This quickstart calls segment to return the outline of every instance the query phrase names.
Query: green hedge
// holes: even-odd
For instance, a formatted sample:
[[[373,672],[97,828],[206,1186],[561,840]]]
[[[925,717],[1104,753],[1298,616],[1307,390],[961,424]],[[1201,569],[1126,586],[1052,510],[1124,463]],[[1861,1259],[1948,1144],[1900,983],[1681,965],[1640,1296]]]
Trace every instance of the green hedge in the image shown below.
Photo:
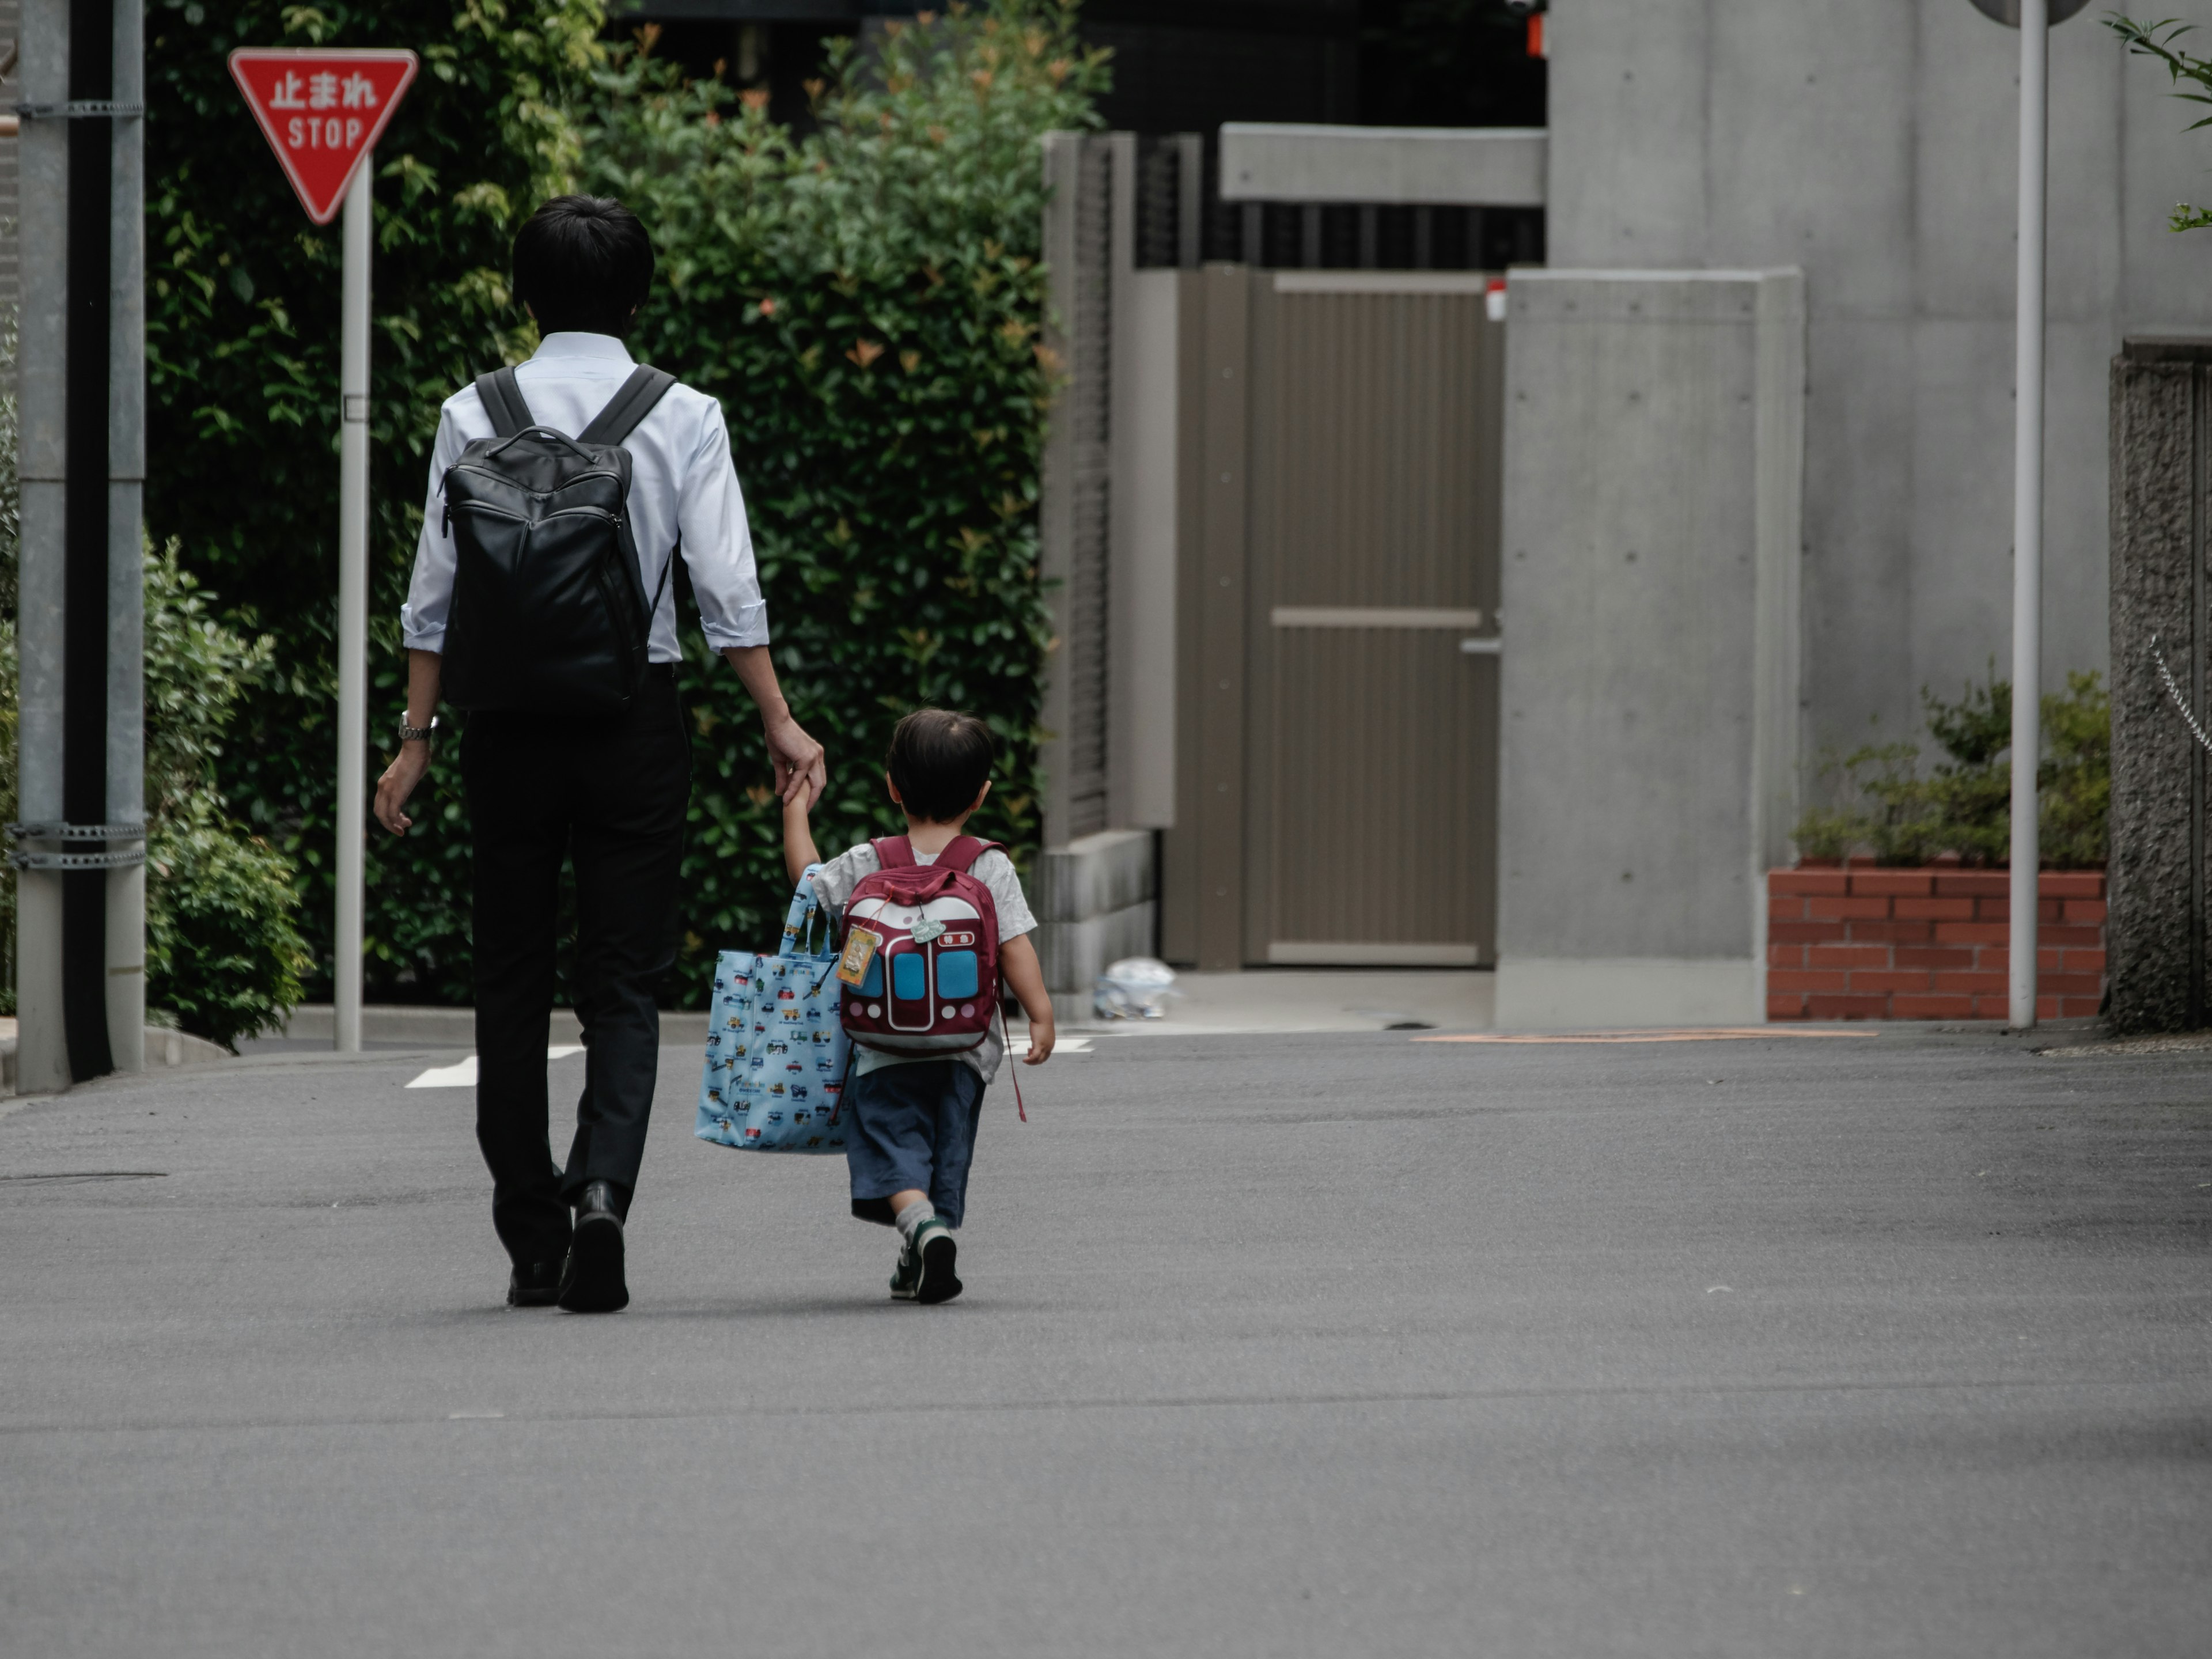
[[[990,720],[1008,750],[985,831],[1026,849],[1036,842],[1033,727],[1046,626],[1036,568],[1036,478],[1053,368],[1039,354],[1042,132],[1091,125],[1103,59],[1075,44],[1072,6],[1015,0],[890,27],[877,71],[838,56],[817,95],[819,131],[803,139],[767,121],[764,101],[653,59],[651,30],[609,53],[594,0],[400,0],[303,7],[268,0],[160,0],[149,9],[150,526],[178,539],[240,633],[275,636],[275,658],[218,763],[231,806],[295,863],[316,968],[308,994],[328,993],[332,829],[338,235],[308,226],[228,79],[222,58],[234,45],[416,45],[425,68],[379,149],[371,602],[371,770],[404,690],[398,628],[440,402],[471,376],[532,349],[536,333],[506,289],[511,234],[537,200],[578,183],[624,195],[654,228],[665,264],[634,349],[723,398],[760,554],[778,667],[799,718],[830,746],[834,787],[818,830],[825,842],[884,826],[875,763],[896,714],[921,701],[967,706]],[[728,669],[708,660],[688,616],[684,687],[696,728],[681,996],[696,1000],[718,947],[758,944],[783,886],[757,722]],[[367,981],[371,1000],[465,1002],[469,986],[467,825],[450,751],[416,802],[417,829],[403,842],[369,842]]]
[[[149,525],[158,544],[174,538],[238,632],[275,637],[274,664],[244,706],[218,765],[222,787],[237,811],[295,864],[315,969],[309,993],[328,995],[332,912],[339,229],[310,225],[229,77],[224,58],[234,46],[410,46],[423,68],[377,151],[370,614],[370,771],[376,771],[404,689],[397,616],[408,581],[439,404],[473,374],[529,353],[536,337],[506,287],[512,233],[538,199],[569,185],[577,153],[571,106],[588,94],[603,15],[597,0],[342,0],[314,6],[268,0],[155,0],[148,6]],[[367,980],[371,1000],[465,1001],[468,998],[468,866],[457,778],[443,769],[416,810],[436,830],[401,845],[369,842]]]
[[[634,349],[724,400],[760,561],[779,672],[799,718],[828,746],[833,781],[816,824],[825,849],[900,826],[884,796],[878,763],[896,719],[921,703],[963,707],[985,718],[1003,747],[995,790],[975,829],[1025,854],[1040,838],[1035,767],[1039,673],[1050,638],[1037,571],[1036,503],[1043,421],[1056,370],[1039,337],[1043,314],[1042,135],[1091,125],[1103,62],[1076,44],[1073,9],[1043,0],[1002,0],[984,9],[887,27],[878,62],[866,70],[840,52],[815,96],[819,131],[801,139],[768,119],[764,101],[654,60],[648,29],[599,76],[599,118],[585,133],[586,185],[628,201],[654,231],[661,276],[633,338]],[[718,947],[759,942],[786,902],[778,808],[767,788],[757,722],[734,677],[688,628],[683,685],[696,725],[681,969],[689,996],[703,994]]]

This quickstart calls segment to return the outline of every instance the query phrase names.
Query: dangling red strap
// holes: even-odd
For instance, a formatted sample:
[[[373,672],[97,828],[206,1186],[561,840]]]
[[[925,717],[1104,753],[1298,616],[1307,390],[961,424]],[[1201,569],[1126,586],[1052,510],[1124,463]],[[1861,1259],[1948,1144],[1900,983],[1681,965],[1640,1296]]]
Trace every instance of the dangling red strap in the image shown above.
[[[1011,1036],[1001,1002],[999,1010],[1007,1064],[1018,1067],[1020,1063],[1012,1055]],[[1018,1069],[1009,1073],[1017,1098],[1018,1112],[1021,1121],[1027,1122],[1026,1113],[1020,1092]]]

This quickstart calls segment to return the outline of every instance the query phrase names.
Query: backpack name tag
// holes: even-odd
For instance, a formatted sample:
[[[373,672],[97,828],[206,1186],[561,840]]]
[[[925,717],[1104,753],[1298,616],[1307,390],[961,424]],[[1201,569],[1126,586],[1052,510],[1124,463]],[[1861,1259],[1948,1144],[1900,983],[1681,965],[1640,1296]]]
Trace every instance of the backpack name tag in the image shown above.
[[[844,984],[857,987],[861,984],[882,942],[878,935],[862,928],[856,927],[851,930],[835,975]]]

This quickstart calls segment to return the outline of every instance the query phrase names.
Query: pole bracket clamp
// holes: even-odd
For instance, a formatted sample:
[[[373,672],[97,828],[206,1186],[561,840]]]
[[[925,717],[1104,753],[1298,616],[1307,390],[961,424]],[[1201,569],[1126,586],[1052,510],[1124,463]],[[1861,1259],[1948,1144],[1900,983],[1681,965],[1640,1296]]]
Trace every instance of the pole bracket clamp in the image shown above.
[[[129,867],[145,863],[146,853],[143,847],[121,848],[94,853],[17,848],[8,854],[8,862],[19,870],[54,871],[85,871]],[[12,823],[6,827],[9,837],[18,842],[143,842],[147,828],[141,821],[82,824],[62,822]]]
[[[13,112],[24,120],[91,118],[134,119],[143,118],[146,111],[143,104],[128,104],[106,100],[74,100],[64,102],[18,103],[13,106]]]

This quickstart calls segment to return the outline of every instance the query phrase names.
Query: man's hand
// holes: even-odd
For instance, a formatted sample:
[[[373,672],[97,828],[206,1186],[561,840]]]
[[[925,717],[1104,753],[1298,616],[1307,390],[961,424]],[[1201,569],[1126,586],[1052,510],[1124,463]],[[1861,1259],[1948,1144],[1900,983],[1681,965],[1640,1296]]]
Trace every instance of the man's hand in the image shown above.
[[[788,804],[803,790],[805,803],[811,810],[827,785],[823,745],[813,740],[787,711],[779,720],[763,718],[767,747],[774,766],[775,786],[777,795]]]
[[[788,804],[803,787],[806,806],[812,807],[827,785],[823,748],[799,726],[781,694],[767,645],[725,647],[720,653],[730,662],[762,714],[767,746],[773,765],[776,795]]]
[[[430,761],[430,746],[428,740],[404,743],[400,752],[379,780],[374,806],[374,817],[392,833],[403,836],[414,822],[405,814],[405,805],[427,774]]]

